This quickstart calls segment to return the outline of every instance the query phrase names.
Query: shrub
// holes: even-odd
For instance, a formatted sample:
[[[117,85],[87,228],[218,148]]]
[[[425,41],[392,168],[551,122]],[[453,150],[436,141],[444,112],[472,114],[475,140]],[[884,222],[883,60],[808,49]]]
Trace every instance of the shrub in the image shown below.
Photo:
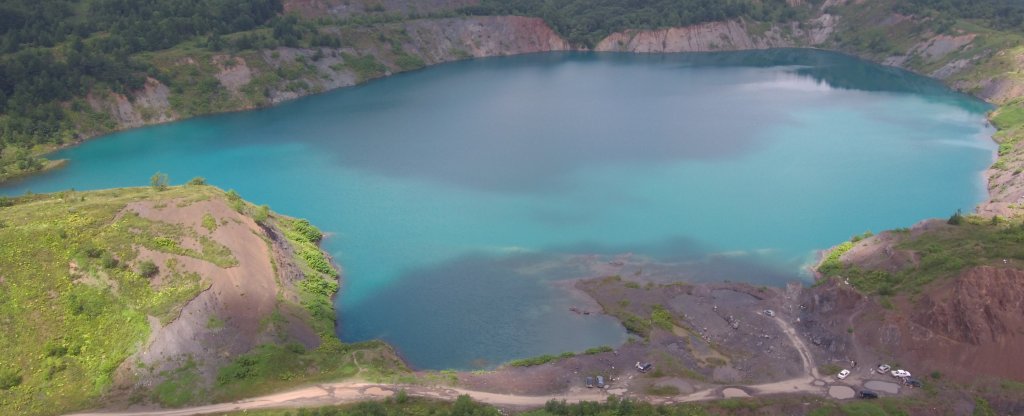
[[[947,221],[948,224],[953,225],[960,225],[963,223],[964,219],[963,214],[962,216],[961,210],[958,209]]]
[[[217,229],[217,223],[215,218],[211,214],[205,213],[202,219],[202,226],[212,233]]]
[[[266,222],[269,217],[270,213],[269,207],[266,205],[260,205],[253,213],[252,217],[257,223],[262,224]]]
[[[168,175],[160,172],[156,172],[150,179],[150,183],[153,188],[158,191],[164,191],[168,186]]]
[[[16,370],[10,369],[0,369],[0,390],[8,390],[21,384],[23,379],[21,375],[16,372]]]
[[[651,317],[651,321],[653,325],[665,330],[671,330],[674,325],[673,318],[669,311],[661,305],[654,305],[652,308]]]
[[[320,250],[314,247],[305,247],[298,254],[304,259],[311,269],[329,276],[337,276],[336,272],[324,255]]]
[[[140,263],[138,271],[139,275],[147,278],[151,278],[155,276],[159,273],[159,268],[152,260],[147,260]]]
[[[187,185],[192,186],[202,186],[207,185],[207,182],[205,178],[197,176],[193,178],[187,182]]]
[[[319,242],[323,236],[322,232],[306,220],[297,220],[293,222],[292,227],[294,230],[308,241],[314,243]]]

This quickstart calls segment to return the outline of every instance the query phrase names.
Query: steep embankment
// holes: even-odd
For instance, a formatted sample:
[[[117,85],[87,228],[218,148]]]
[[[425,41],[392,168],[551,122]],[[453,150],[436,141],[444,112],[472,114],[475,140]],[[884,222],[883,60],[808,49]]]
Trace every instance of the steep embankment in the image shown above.
[[[808,290],[804,299],[807,310],[803,325],[829,357],[865,362],[894,361],[922,372],[938,371],[956,380],[968,382],[985,375],[1024,381],[1024,368],[1021,363],[1008,361],[1024,344],[1024,254],[1019,243],[1024,236],[1024,222],[1020,219],[996,220],[975,216],[955,216],[948,222],[936,220],[923,222],[910,229],[891,231],[837,248],[817,269],[834,280]]]
[[[209,186],[193,185],[184,187],[75,192],[0,199],[0,317],[0,411],[4,414],[51,414],[87,407],[103,396],[105,403],[143,403],[151,401],[171,406],[227,398],[263,388],[277,388],[320,377],[338,378],[358,372],[345,352],[354,348],[342,345],[333,337],[334,317],[330,299],[337,287],[336,272],[315,245],[321,235],[308,223],[273,214],[264,207],[254,207],[236,196]],[[358,347],[371,355],[392,356],[387,348],[374,344]]]

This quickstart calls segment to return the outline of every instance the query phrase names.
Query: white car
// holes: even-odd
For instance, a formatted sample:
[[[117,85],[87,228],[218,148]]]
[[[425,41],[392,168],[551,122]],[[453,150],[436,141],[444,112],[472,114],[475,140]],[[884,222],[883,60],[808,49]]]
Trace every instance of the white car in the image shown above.
[[[837,375],[837,378],[841,380],[844,379],[850,375],[850,371],[846,369],[842,369]]]
[[[890,373],[893,377],[902,378],[907,378],[911,377],[911,373],[905,370],[899,369],[898,370],[894,370]]]
[[[889,372],[891,368],[891,366],[887,364],[881,364],[883,365],[879,365],[878,370],[879,373],[884,373],[882,374]]]

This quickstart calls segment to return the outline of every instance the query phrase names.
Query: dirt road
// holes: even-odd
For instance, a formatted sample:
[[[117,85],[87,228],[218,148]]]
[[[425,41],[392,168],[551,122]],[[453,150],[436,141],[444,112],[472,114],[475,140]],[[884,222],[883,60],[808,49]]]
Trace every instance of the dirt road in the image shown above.
[[[533,396],[502,394],[453,388],[368,383],[359,381],[349,381],[336,383],[321,384],[297,390],[233,402],[178,409],[143,409],[119,411],[102,411],[78,413],[71,416],[108,416],[131,415],[154,416],[181,416],[261,409],[282,408],[315,407],[381,399],[392,396],[399,390],[405,390],[408,395],[444,400],[454,400],[460,395],[468,395],[477,401],[503,407],[529,408],[542,406],[549,400],[564,400],[571,403],[582,401],[604,401],[609,395],[603,390],[577,389],[562,395]],[[778,323],[801,355],[806,375],[799,378],[757,385],[733,386],[751,395],[790,393],[809,393],[823,395],[827,394],[827,383],[822,379],[815,366],[809,349],[797,335],[794,328],[783,320],[778,318]],[[723,398],[723,386],[682,396],[663,398],[644,398],[656,403],[675,403]]]

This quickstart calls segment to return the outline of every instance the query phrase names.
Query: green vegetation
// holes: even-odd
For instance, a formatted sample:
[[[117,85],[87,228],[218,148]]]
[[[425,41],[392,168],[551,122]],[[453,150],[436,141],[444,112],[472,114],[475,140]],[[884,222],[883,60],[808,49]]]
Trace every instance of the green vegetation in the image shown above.
[[[841,256],[853,248],[855,244],[851,241],[847,241],[833,248],[826,257],[819,265],[817,269],[820,273],[827,275],[833,274],[835,271],[843,268],[843,264],[840,260]]]
[[[571,352],[566,352],[559,355],[549,355],[547,354],[539,356],[515,360],[508,362],[507,365],[513,367],[525,367],[541,365],[556,361],[565,358],[571,358],[575,356],[575,353]]]
[[[347,405],[325,407],[313,409],[283,410],[265,410],[237,412],[230,415],[263,416],[405,416],[409,415],[460,416],[498,416],[506,413],[500,411],[490,406],[473,401],[469,396],[463,395],[458,397],[454,402],[450,402],[409,397],[403,391],[399,391],[394,398],[388,398],[382,402],[376,401],[370,401]]]
[[[910,267],[893,273],[877,270],[868,270],[836,261],[832,263],[823,262],[817,270],[827,276],[841,276],[849,280],[851,285],[865,292],[886,295],[909,292],[916,293],[925,285],[937,279],[956,275],[968,267],[984,265],[1003,265],[1005,261],[1024,261],[1024,219],[1016,218],[995,221],[973,215],[962,215],[958,225],[946,225],[918,235],[901,234],[902,240],[896,245],[896,249],[911,251],[921,257],[916,267]]]
[[[840,366],[833,364],[826,364],[819,366],[818,371],[823,375],[830,376],[838,374],[842,369]]]
[[[145,340],[150,328],[145,316],[154,316],[165,322],[176,314],[180,307],[202,290],[200,276],[179,272],[173,263],[164,266],[164,278],[159,287],[152,286],[138,265],[153,263],[139,260],[140,246],[154,251],[212,260],[219,264],[232,264],[214,241],[208,241],[202,252],[182,248],[175,242],[195,237],[189,230],[177,225],[149,220],[133,214],[118,215],[128,203],[145,200],[155,201],[194,200],[220,194],[214,187],[190,188],[173,187],[158,193],[148,188],[122,189],[91,192],[68,191],[46,195],[30,195],[4,200],[0,211],[0,304],[0,333],[0,393],[0,414],[48,414],[86,407],[110,386],[114,369]]]
[[[207,213],[203,216],[201,225],[211,233],[215,231],[218,226],[216,220],[211,214]]]
[[[323,338],[319,347],[307,351],[302,345],[293,343],[283,345],[265,344],[246,354],[237,357],[230,363],[220,369],[215,386],[209,398],[218,401],[225,401],[274,392],[304,384],[352,377],[357,375],[368,380],[393,381],[408,371],[386,344],[377,341],[349,344],[343,344],[335,338]]]
[[[337,276],[337,271],[319,248],[318,243],[324,235],[306,220],[301,220],[277,218],[277,223],[282,230],[294,249],[297,257],[295,261],[300,267],[306,277],[299,284],[301,305],[307,309],[313,318],[314,329],[325,339],[334,337],[334,329],[335,317],[332,300],[338,289]]]
[[[541,17],[557,32],[571,43],[582,46],[591,47],[610,34],[627,29],[646,29],[685,26],[704,22],[725,20],[745,17],[760,21],[795,21],[809,16],[811,6],[790,7],[784,0],[755,1],[751,0],[656,0],[640,2],[626,2],[615,0],[570,0],[554,2],[542,0],[482,0],[479,5],[463,9],[466,13],[484,15],[521,15]],[[821,4],[819,0],[808,2],[812,5]]]
[[[564,352],[558,355],[551,355],[547,354],[539,356],[515,360],[508,362],[506,365],[513,367],[525,367],[541,365],[563,359],[575,357],[578,353],[570,352]],[[586,355],[591,355],[613,351],[613,348],[608,346],[601,346],[587,349],[581,354]]]
[[[139,2],[120,0],[94,0],[87,2],[67,0],[47,0],[43,2],[12,0],[0,5],[0,102],[0,152],[8,146],[29,150],[37,145],[61,145],[79,137],[76,124],[90,125],[99,130],[109,129],[102,117],[92,111],[83,99],[91,91],[127,92],[143,87],[146,76],[164,77],[159,69],[140,57],[141,53],[166,49],[198,38],[211,50],[220,49],[215,41],[219,36],[277,23],[282,7],[278,0],[249,0],[235,1],[219,0]],[[91,122],[80,123],[82,118],[94,118]],[[281,38],[286,39],[288,34],[282,33]]]
[[[360,82],[370,79],[379,77],[383,75],[388,68],[380,63],[371,55],[359,56],[343,53],[341,55],[344,60],[344,66],[351,70],[356,74],[357,78]]]
[[[651,318],[651,324],[664,330],[671,330],[675,326],[674,319],[670,312],[662,305],[655,305],[652,307]]]
[[[170,407],[180,407],[193,401],[195,392],[195,387],[200,380],[195,361],[189,360],[186,364],[169,373],[164,372],[165,380],[154,388],[152,398],[163,406]]]

